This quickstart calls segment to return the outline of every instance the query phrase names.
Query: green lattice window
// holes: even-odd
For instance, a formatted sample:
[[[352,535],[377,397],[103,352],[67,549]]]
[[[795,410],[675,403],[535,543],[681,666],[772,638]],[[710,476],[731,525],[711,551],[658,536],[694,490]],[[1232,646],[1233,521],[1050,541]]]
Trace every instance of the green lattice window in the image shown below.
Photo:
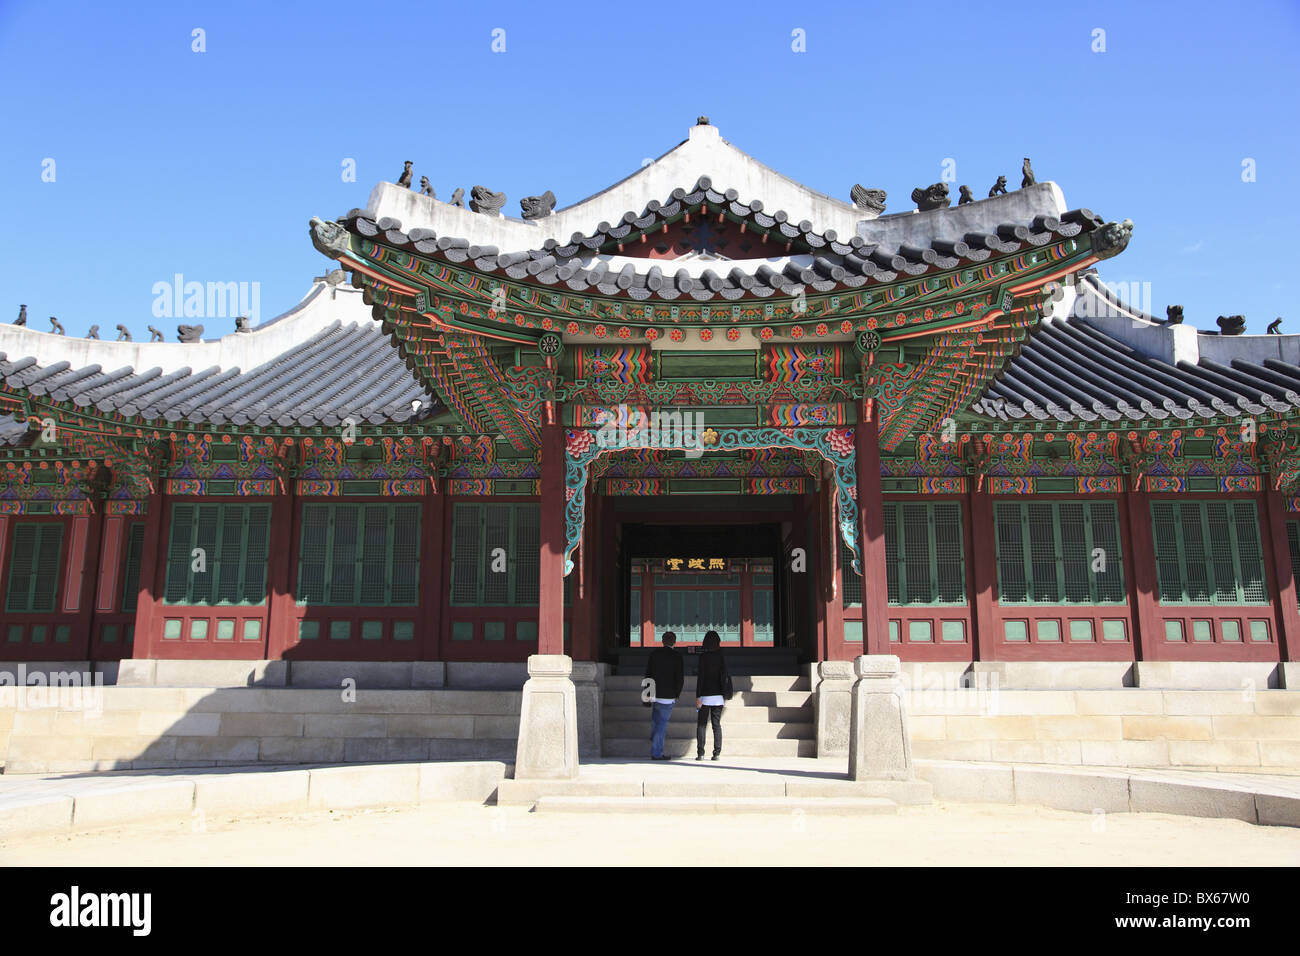
[[[455,606],[534,606],[538,604],[540,539],[539,506],[534,503],[456,503],[453,508],[451,587],[451,604]]]
[[[994,507],[999,590],[999,601],[1004,604],[1114,604],[1126,601],[1116,503],[1109,501],[1000,502]]]
[[[889,605],[952,605],[965,603],[963,546],[960,504],[953,502],[885,502],[884,511],[887,587]]]
[[[420,512],[419,504],[360,503],[356,504],[308,504],[303,506],[297,587],[297,603],[307,605],[358,606],[409,606],[418,604]]]
[[[137,607],[140,574],[143,552],[145,525],[142,521],[131,524],[128,533],[126,555],[123,576],[123,587],[121,599],[121,609],[125,612],[134,612]]]
[[[1151,502],[1154,542],[1161,603],[1171,604],[1228,604],[1267,603],[1267,598],[1257,512],[1254,501],[1211,500],[1159,501]]]
[[[222,503],[190,504],[173,505],[163,602],[170,604],[208,605],[257,605],[265,601],[270,505]]]
[[[959,605],[967,602],[964,585],[964,551],[960,504],[955,502],[885,502],[884,515],[888,601],[890,605]],[[843,606],[860,607],[863,599],[862,579],[852,568],[852,553],[840,539],[841,582]]]
[[[54,612],[57,594],[63,530],[62,524],[46,522],[19,522],[14,527],[10,558],[6,610],[12,613]]]

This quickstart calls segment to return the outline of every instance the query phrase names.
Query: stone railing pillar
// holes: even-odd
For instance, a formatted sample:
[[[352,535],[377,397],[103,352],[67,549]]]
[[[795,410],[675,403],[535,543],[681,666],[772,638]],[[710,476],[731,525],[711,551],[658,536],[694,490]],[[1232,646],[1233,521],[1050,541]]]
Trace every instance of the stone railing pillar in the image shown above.
[[[601,735],[603,680],[602,665],[588,661],[574,661],[572,665],[572,679],[575,689],[579,754],[581,758],[601,757],[602,743]]]
[[[529,656],[527,664],[529,676],[523,687],[519,735],[514,775],[516,779],[571,779],[578,775],[579,753],[576,689],[571,677],[574,662],[565,654],[538,654]]]
[[[849,753],[854,685],[854,665],[852,661],[822,661],[817,666],[816,700],[815,705],[817,757],[843,757]]]
[[[849,747],[849,778],[855,780],[912,780],[913,772],[907,712],[902,683],[900,658],[894,655],[865,655],[857,657],[853,663],[857,681],[853,684]]]

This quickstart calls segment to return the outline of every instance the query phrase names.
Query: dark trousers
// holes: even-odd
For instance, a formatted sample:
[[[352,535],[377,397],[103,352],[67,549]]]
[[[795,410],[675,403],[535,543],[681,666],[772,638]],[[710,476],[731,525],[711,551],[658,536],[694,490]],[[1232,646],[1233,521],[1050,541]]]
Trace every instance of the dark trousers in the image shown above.
[[[713,756],[721,755],[722,739],[720,722],[724,706],[706,706],[698,707],[697,714],[697,756],[703,756],[705,749],[706,729],[709,722],[712,723],[714,743]]]

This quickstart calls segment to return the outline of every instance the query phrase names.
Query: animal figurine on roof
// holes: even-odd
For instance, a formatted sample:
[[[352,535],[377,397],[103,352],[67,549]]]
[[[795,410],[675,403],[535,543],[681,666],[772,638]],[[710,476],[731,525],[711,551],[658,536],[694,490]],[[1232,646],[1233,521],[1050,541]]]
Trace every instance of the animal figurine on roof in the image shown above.
[[[251,331],[248,317],[244,316],[239,316],[235,318],[236,333],[248,333]]]
[[[426,176],[422,176],[420,180],[420,190],[421,194],[430,198],[436,198],[434,190]]]
[[[19,314],[14,324],[18,326],[26,326],[27,322],[27,308],[25,304],[21,304]]]
[[[505,192],[494,192],[486,187],[475,185],[471,189],[470,209],[475,212],[487,215],[498,215],[505,203],[507,198]]]
[[[970,187],[966,185],[959,186],[959,193],[958,206],[970,203],[974,201]]]
[[[178,332],[178,341],[185,343],[190,343],[199,342],[204,328],[203,325],[179,325],[177,330]]]
[[[56,317],[50,316],[51,329],[54,334],[64,335],[65,331],[63,327]]]
[[[464,197],[464,188],[457,188],[453,193],[450,203],[453,206],[460,208],[465,208]]]
[[[88,331],[86,338],[88,339],[97,340],[100,338],[98,333],[99,327],[96,323],[96,325],[92,325]]]
[[[1025,157],[1023,161],[1022,170],[1022,181],[1021,188],[1036,185],[1036,180],[1029,157]]]
[[[862,209],[879,213],[883,213],[886,204],[887,194],[885,190],[866,188],[856,183],[851,189],[850,196],[855,206]]]
[[[1245,320],[1243,315],[1235,315],[1231,316],[1218,316],[1215,323],[1219,325],[1221,335],[1240,335],[1244,333],[1245,329]]]
[[[150,342],[163,342],[164,338],[163,334],[150,324],[147,328],[150,333]]]
[[[1184,309],[1182,305],[1169,305],[1166,309],[1167,318],[1165,323],[1174,325],[1183,323],[1184,315]]]
[[[116,327],[118,331],[117,341],[132,341],[131,335],[128,329],[122,324],[118,324]]]
[[[530,196],[520,200],[522,212],[522,219],[531,220],[543,218],[551,214],[555,206],[556,198],[553,192],[548,190],[540,196]]]
[[[404,169],[397,181],[397,185],[410,188],[412,180],[412,173],[413,161],[404,161]]]
[[[940,182],[923,189],[918,187],[912,191],[911,198],[917,205],[919,211],[927,211],[936,209],[945,208],[949,205],[949,194],[947,184]]]
[[[1266,333],[1272,335],[1278,335],[1282,334],[1280,328],[1283,320],[1282,317],[1277,317],[1274,321],[1267,326]]]
[[[990,188],[988,195],[989,198],[999,195],[1007,195],[1007,180],[1005,176],[999,176],[994,186]]]

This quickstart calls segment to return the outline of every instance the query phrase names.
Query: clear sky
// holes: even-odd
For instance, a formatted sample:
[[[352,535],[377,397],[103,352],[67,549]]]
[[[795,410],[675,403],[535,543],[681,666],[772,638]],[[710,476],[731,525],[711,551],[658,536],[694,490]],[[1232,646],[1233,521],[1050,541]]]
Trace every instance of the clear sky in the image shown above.
[[[1295,286],[1295,221],[1300,201],[1300,4],[1179,2],[833,3],[636,4],[325,2],[66,3],[0,0],[2,255],[0,321],[11,321],[26,302],[32,327],[45,330],[52,314],[75,336],[97,323],[107,339],[122,322],[140,339],[151,322],[174,341],[177,318],[154,318],[156,285],[175,281],[258,283],[261,321],[290,308],[330,264],[310,246],[307,221],[364,206],[374,182],[395,179],[409,158],[443,198],[477,183],[505,193],[514,215],[519,197],[552,189],[563,207],[603,188],[682,141],[698,114],[707,114],[730,142],[789,176],[844,200],[854,182],[888,190],[890,212],[912,208],[910,190],[941,180],[945,159],[980,198],[1000,173],[1017,187],[1021,157],[1030,156],[1039,179],[1058,182],[1070,205],[1136,223],[1132,245],[1101,271],[1106,281],[1129,283],[1135,302],[1163,317],[1166,303],[1183,303],[1188,323],[1212,330],[1217,314],[1243,313],[1251,333],[1283,315],[1285,332],[1300,332]],[[208,338],[234,330],[231,318],[202,321]],[[493,52],[494,30],[504,30],[504,52]],[[348,160],[355,161],[355,182],[343,180]]]

